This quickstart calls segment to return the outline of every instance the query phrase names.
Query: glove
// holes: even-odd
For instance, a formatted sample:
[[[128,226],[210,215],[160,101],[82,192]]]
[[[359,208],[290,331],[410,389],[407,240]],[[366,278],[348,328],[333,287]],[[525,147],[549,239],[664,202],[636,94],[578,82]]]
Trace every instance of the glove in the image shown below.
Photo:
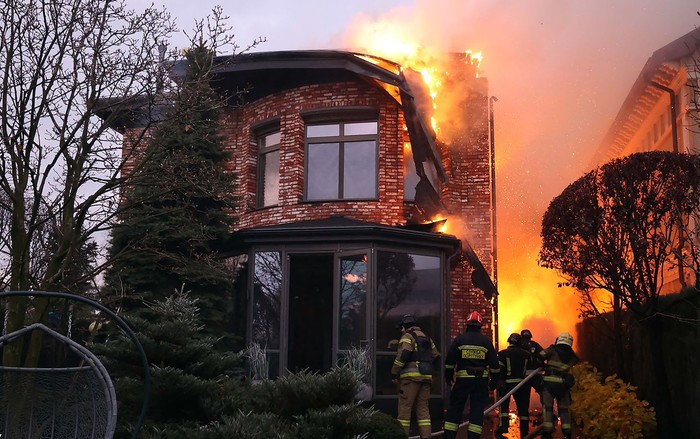
[[[454,369],[446,369],[445,372],[445,379],[446,383],[450,386],[454,383]]]

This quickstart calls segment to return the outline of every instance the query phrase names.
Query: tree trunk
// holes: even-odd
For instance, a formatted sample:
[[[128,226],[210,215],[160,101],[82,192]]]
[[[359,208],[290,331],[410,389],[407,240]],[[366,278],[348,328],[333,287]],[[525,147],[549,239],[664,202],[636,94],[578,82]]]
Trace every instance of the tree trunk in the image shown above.
[[[621,301],[618,295],[614,295],[613,310],[613,328],[615,363],[616,373],[624,380],[626,380],[627,376],[625,368],[624,353],[623,341],[622,337],[623,333],[622,324],[622,310]]]

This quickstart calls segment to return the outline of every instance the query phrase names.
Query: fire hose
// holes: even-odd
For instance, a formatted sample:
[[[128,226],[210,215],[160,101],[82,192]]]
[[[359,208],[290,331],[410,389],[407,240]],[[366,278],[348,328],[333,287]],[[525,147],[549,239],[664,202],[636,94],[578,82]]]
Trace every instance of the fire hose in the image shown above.
[[[538,368],[526,377],[513,388],[491,406],[484,410],[484,416],[490,413],[500,406],[500,404],[507,400],[514,393],[543,370],[542,368]],[[431,434],[431,438],[434,437],[443,437],[444,431],[439,431]],[[467,427],[470,422],[467,421],[461,424],[460,423],[458,430]],[[536,430],[528,435],[527,438],[531,437],[535,433],[540,430]],[[420,439],[420,436],[412,436],[408,439]]]

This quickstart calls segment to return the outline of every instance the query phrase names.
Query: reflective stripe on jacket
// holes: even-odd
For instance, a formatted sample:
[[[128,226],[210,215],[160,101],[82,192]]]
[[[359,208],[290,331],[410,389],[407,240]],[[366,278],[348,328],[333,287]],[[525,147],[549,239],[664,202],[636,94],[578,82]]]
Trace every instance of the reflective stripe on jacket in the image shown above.
[[[414,353],[418,351],[417,343],[413,336],[407,331],[410,330],[419,337],[428,337],[418,326],[413,326],[404,333],[399,341],[399,347],[391,371],[391,375],[397,375],[402,379],[406,378],[417,381],[432,381],[432,375],[426,374],[421,374],[419,370],[419,362],[412,359]],[[440,355],[431,338],[431,346],[434,360]]]
[[[456,369],[455,375],[457,378],[488,377],[488,371],[490,368],[491,373],[498,373],[499,367],[497,354],[490,339],[481,333],[480,327],[471,326],[467,326],[467,330],[463,333],[458,335],[453,341],[447,353],[445,364],[446,369]]]

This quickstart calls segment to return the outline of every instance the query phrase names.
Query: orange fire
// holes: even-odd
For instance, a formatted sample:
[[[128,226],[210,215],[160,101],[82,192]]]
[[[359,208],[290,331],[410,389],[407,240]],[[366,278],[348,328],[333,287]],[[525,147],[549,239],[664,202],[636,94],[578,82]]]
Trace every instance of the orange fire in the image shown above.
[[[519,332],[523,329],[529,329],[533,334],[535,340],[545,347],[553,343],[558,334],[565,331],[574,334],[578,306],[577,299],[572,289],[558,288],[557,283],[561,281],[556,272],[539,268],[536,262],[539,242],[535,243],[531,238],[519,237],[520,253],[517,257],[503,256],[498,261],[499,272],[519,272],[520,278],[510,278],[502,275],[495,281],[499,292],[498,303],[499,340],[501,349],[506,347],[505,341],[511,333]],[[463,241],[472,239],[467,225],[462,218],[454,216],[439,216],[431,218],[430,222],[447,219],[440,227],[439,232],[453,235]],[[489,255],[478,255],[482,258]],[[524,260],[530,261],[524,264]]]
[[[412,39],[409,33],[399,24],[386,20],[362,23],[362,28],[353,33],[352,46],[358,51],[367,53],[399,63],[403,70],[411,69],[420,75],[432,101],[431,113],[426,115],[437,137],[442,137],[440,121],[447,120],[450,113],[449,104],[441,105],[441,91],[449,75],[449,67],[451,60],[448,53],[443,52],[431,51]],[[466,62],[474,67],[476,72],[483,57],[481,52],[475,53],[467,49],[464,53]],[[377,60],[368,59],[373,63]]]
[[[498,253],[498,272],[497,287],[500,293],[498,301],[499,339],[503,348],[508,335],[526,328],[531,330],[536,340],[545,347],[553,342],[558,333],[565,331],[575,333],[574,326],[578,319],[576,296],[571,291],[558,288],[557,283],[561,281],[556,272],[537,266],[537,253],[540,247],[539,236],[531,230],[522,230],[518,227],[509,227],[506,236],[499,226],[499,248],[509,251]],[[448,127],[449,116],[454,114],[452,101],[449,95],[457,95],[461,92],[451,89],[461,81],[456,72],[450,75],[450,66],[454,66],[454,57],[446,56],[446,50],[433,50],[415,39],[416,31],[399,20],[383,19],[358,21],[349,35],[349,44],[354,50],[400,63],[403,71],[412,70],[423,80],[425,88],[432,101],[428,108],[422,108],[424,115],[430,122],[436,135],[449,143],[449,134],[442,131]],[[450,217],[441,227],[440,232],[451,234],[460,239],[468,238],[469,230],[462,218]],[[465,51],[465,61],[477,77],[483,54]],[[524,133],[503,133],[507,137],[511,134],[517,137]],[[410,143],[403,146],[410,153]],[[449,93],[444,92],[446,85],[450,87]],[[499,209],[508,208],[499,204]],[[483,258],[491,255],[478,255]],[[432,219],[437,221],[445,217]]]

